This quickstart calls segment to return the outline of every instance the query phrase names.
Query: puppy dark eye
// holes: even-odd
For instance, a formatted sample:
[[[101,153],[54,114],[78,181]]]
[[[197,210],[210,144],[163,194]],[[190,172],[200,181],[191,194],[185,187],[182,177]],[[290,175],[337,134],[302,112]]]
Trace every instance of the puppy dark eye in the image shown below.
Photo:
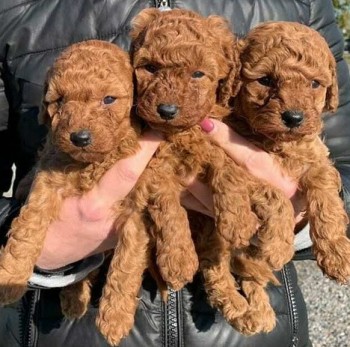
[[[153,74],[154,73],[157,71],[158,71],[158,67],[152,64],[146,64],[148,65],[144,65],[144,69],[149,72]]]
[[[192,74],[192,78],[200,78],[204,76],[205,76],[204,72],[200,71],[196,71]]]
[[[260,78],[257,80],[261,85],[265,86],[270,87],[274,85],[274,81],[271,77],[267,76],[263,76],[265,77]]]
[[[116,97],[110,96],[106,96],[103,100],[103,104],[107,105],[110,104],[114,103],[116,101]]]
[[[317,89],[320,85],[320,82],[319,82],[315,80],[313,80],[311,84],[311,86],[313,89]]]

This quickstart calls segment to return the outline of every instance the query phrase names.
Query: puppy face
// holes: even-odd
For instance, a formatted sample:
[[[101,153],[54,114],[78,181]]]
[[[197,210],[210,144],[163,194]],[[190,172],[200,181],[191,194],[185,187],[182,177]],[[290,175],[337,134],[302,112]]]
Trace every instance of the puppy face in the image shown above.
[[[245,117],[253,131],[276,141],[291,141],[306,135],[319,133],[322,127],[321,114],[325,111],[333,111],[337,106],[337,85],[335,68],[336,64],[326,42],[316,31],[297,23],[277,22],[269,22],[261,25],[251,31],[244,42],[241,56],[242,66],[242,87],[238,95],[235,105],[239,111],[240,116]]]
[[[119,142],[125,135],[127,129],[130,125],[130,110],[132,103],[133,92],[132,79],[132,70],[129,60],[128,55],[116,46],[110,43],[93,40],[76,44],[67,49],[56,61],[48,75],[44,104],[43,121],[49,124],[51,128],[52,141],[60,150],[68,154],[77,161],[87,162],[102,161],[105,155],[115,149]]]
[[[235,40],[223,18],[215,17],[204,18],[192,12],[183,10],[174,10],[166,12],[150,9],[141,12],[134,20],[132,33],[133,43],[133,65],[136,73],[138,99],[137,104],[137,113],[146,120],[151,127],[170,133],[184,130],[193,126],[207,116],[215,103],[219,101],[223,103],[228,101],[228,95],[232,93],[233,79],[237,76],[239,60],[237,50],[234,49]]]

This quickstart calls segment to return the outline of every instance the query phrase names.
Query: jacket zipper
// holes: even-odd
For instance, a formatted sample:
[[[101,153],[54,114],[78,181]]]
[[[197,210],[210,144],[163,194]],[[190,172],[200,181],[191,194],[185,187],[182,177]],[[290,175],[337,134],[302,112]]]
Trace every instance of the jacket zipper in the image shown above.
[[[181,304],[182,300],[181,295],[182,291],[175,291],[169,288],[168,291],[168,300],[166,304],[164,304],[164,347],[184,347],[183,337],[182,318],[183,317]]]
[[[181,291],[175,291],[169,288],[168,289],[168,299],[166,304],[163,304],[164,316],[164,329],[163,333],[164,339],[164,347],[184,347],[182,329],[180,325],[180,318],[182,318],[182,308],[180,304],[181,300]],[[156,8],[163,10],[167,10],[171,9],[170,0],[155,0],[154,3]]]
[[[282,274],[283,280],[285,284],[286,291],[288,302],[289,311],[290,311],[292,331],[292,343],[290,347],[297,347],[299,339],[298,336],[299,319],[298,314],[295,295],[294,290],[292,285],[292,281],[290,271],[288,265],[286,265],[282,270]]]
[[[22,346],[25,347],[36,347],[38,340],[38,333],[35,320],[36,310],[36,306],[40,298],[40,290],[34,290],[27,293],[28,303],[28,309],[23,308],[20,324],[21,322]],[[27,312],[25,315],[25,310]]]
[[[155,0],[155,7],[160,9],[164,8],[162,9],[169,9],[171,8],[170,4],[170,0]]]

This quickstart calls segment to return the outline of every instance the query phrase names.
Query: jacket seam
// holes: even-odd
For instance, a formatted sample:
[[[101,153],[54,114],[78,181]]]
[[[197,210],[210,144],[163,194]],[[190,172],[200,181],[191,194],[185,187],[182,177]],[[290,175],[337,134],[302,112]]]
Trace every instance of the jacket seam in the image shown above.
[[[310,6],[309,4],[310,10],[310,15],[307,25],[308,23],[308,26],[312,28],[312,26],[310,24],[311,19],[313,16],[313,2],[314,4],[315,0],[310,0]],[[332,24],[333,22],[334,24],[334,20],[332,20],[328,22],[323,24],[322,26],[318,27],[317,26],[317,31],[321,31],[319,30],[322,29]]]
[[[310,6],[310,1],[296,0],[299,2],[310,7],[311,5]]]
[[[109,38],[114,36],[118,36],[122,33],[130,29],[126,28],[123,28],[125,29],[109,33],[103,35],[99,35],[91,37],[86,37],[70,43],[68,45],[64,45],[64,46],[47,49],[36,51],[24,53],[8,60],[10,62],[12,62],[25,56],[35,55],[52,52],[59,51],[64,49],[75,43],[89,40],[96,39],[96,40]]]
[[[28,0],[30,1],[25,1],[9,8],[5,9],[1,11],[0,10],[0,15],[1,15],[18,7],[32,3],[40,1],[41,0]]]

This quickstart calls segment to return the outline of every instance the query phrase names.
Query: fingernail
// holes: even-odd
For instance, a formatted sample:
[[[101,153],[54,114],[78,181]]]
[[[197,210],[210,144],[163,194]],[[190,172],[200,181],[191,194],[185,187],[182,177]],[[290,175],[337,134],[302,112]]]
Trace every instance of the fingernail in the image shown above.
[[[214,129],[214,123],[209,119],[207,118],[203,120],[200,124],[201,127],[204,132],[209,133]]]

